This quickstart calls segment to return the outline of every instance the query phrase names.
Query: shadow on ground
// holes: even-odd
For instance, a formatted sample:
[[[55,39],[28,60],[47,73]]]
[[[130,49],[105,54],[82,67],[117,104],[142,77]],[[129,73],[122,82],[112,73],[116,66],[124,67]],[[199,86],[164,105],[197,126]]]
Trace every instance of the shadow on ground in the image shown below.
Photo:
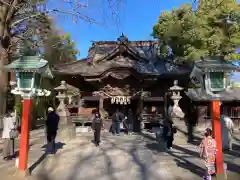
[[[67,176],[63,179],[70,180],[83,180],[90,180],[99,179],[103,179],[107,177],[106,179],[115,180],[119,180],[119,174],[124,174],[124,175],[126,179],[131,178],[126,176],[134,165],[138,171],[139,176],[131,180],[139,179],[140,180],[154,180],[165,179],[164,177],[160,177],[154,171],[150,171],[149,168],[153,163],[156,163],[156,160],[152,157],[145,153],[141,156],[139,151],[144,146],[141,146],[143,139],[138,139],[133,142],[124,142],[128,144],[127,148],[122,144],[115,141],[111,141],[107,138],[103,139],[105,145],[99,147],[95,147],[91,142],[91,140],[85,144],[80,144],[73,149],[63,150],[59,151],[54,157],[50,157],[54,160],[54,165],[47,169],[47,161],[50,161],[50,158],[46,157],[46,154],[43,155],[36,164],[43,163],[42,168],[37,173],[37,180],[55,180],[53,172],[58,173],[58,167],[64,165],[60,162],[63,154],[65,153],[70,155],[73,150],[77,148],[83,148],[86,146],[92,146],[93,151],[89,154],[82,157],[83,154],[79,153],[75,158],[77,162],[71,166],[71,172],[65,175]],[[111,153],[116,153],[125,154],[125,156],[128,156],[128,161],[121,167],[116,164],[121,164],[121,157],[116,156]],[[95,166],[97,166],[99,157],[101,160],[101,164],[103,164],[99,169],[95,169]],[[92,166],[88,173],[83,171],[83,170],[88,166]],[[148,146],[155,149],[159,149],[153,147],[158,145],[153,143],[153,144]],[[60,174],[58,179],[62,179]],[[122,137],[113,137],[116,138],[124,138]],[[92,172],[96,175],[91,175]],[[143,156],[148,156],[147,158]],[[94,152],[97,151],[98,153]]]
[[[50,157],[45,153],[30,167],[32,173],[34,170],[37,180],[96,180],[94,179],[103,180],[107,179],[111,180],[126,179],[131,178],[131,180],[167,180],[166,176],[171,176],[172,178],[190,180],[194,179],[194,177],[201,179],[205,171],[203,166],[196,162],[201,162],[197,150],[197,146],[191,144],[196,150],[191,150],[185,146],[173,145],[173,151],[167,151],[156,141],[154,137],[148,134],[142,133],[135,138],[117,137],[103,137],[103,145],[96,147],[92,144],[90,140],[83,143],[77,144],[72,148],[63,148],[64,144],[59,144],[57,149],[62,149],[55,155]],[[160,165],[160,169],[164,172],[166,167],[171,166],[168,164],[173,164],[175,168],[180,167],[177,171],[173,170],[167,174],[162,175],[158,173],[156,169],[151,169],[154,165],[163,163],[165,157],[167,160],[165,165]],[[239,174],[240,166],[235,164],[231,161],[227,161],[228,166],[228,170]],[[133,179],[130,174],[133,167],[135,168],[138,174]],[[91,149],[88,154],[84,154],[82,150],[87,148]],[[183,173],[189,174],[188,178],[182,178]],[[69,167],[67,163],[74,159],[74,162]],[[68,167],[70,172],[64,173]],[[121,167],[116,164],[124,163]],[[160,155],[160,160],[155,158]],[[119,178],[120,174],[124,174]],[[238,148],[237,145],[233,148]],[[72,152],[78,152],[75,154]]]
[[[176,162],[177,166],[187,170],[188,171],[189,171],[200,177],[201,177],[205,174],[205,170],[204,166],[200,165],[197,165],[193,159],[197,159],[199,162],[199,153],[197,152],[199,143],[197,142],[201,140],[199,137],[195,138],[197,140],[196,143],[194,143],[190,142],[185,144],[188,146],[187,144],[191,144],[194,148],[197,151],[193,151],[187,148],[177,145],[173,145],[173,151],[166,151],[167,153],[173,157],[174,157],[174,161]],[[228,171],[232,172],[237,174],[240,175],[240,170],[239,172],[240,166],[240,164],[234,163],[230,160],[225,160],[225,161],[227,164]],[[239,145],[234,143],[233,146],[233,151],[227,151],[224,153],[233,156],[232,159],[235,159],[235,157],[239,157],[240,148]],[[146,146],[152,150],[157,151],[156,146],[148,146],[150,145]],[[180,129],[178,130],[181,131],[184,135],[188,134]],[[163,152],[162,148],[159,152]],[[148,136],[143,136],[146,138],[148,138]],[[177,150],[177,152],[174,151]],[[238,176],[238,177],[239,178],[240,176]]]
[[[41,164],[48,154],[48,145],[46,144],[47,145],[42,146],[44,152],[42,156],[40,156],[40,158],[29,167],[29,173],[32,174],[32,173],[36,167],[40,164]],[[55,145],[55,154],[56,154],[58,150],[62,149],[65,144],[66,143],[57,142]]]

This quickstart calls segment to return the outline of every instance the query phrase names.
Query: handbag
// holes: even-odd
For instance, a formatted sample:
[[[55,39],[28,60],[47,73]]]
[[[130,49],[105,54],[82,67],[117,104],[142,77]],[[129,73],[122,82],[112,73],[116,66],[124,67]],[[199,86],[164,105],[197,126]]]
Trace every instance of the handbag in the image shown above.
[[[16,130],[14,129],[13,128],[10,132],[10,138],[17,138],[18,136],[18,134]]]

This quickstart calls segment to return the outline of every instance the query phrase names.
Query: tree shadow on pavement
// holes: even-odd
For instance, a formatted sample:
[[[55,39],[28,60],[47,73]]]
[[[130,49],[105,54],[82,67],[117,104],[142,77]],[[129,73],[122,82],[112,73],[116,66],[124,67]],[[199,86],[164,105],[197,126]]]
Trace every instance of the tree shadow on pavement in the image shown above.
[[[174,160],[178,166],[189,171],[190,171],[200,177],[202,177],[205,173],[205,167],[201,165],[199,166],[195,164],[192,158],[198,159],[196,160],[200,162],[199,155],[197,151],[194,151],[190,150],[187,148],[176,145],[173,145],[173,149],[177,150],[179,152],[170,151],[166,151],[167,153],[173,157],[174,157]],[[240,173],[239,168],[240,170],[240,166],[233,162],[229,160],[224,161],[226,162],[228,167],[228,171],[234,172],[236,173]],[[152,150],[156,150],[158,149],[154,146],[147,145],[148,148]],[[237,156],[236,155],[235,153],[230,151],[228,154]],[[238,148],[235,143],[235,149]],[[193,146],[196,148],[197,150],[197,146]],[[147,137],[146,135],[145,137]],[[161,152],[160,150],[159,152]]]
[[[186,157],[194,156],[194,157],[198,156],[198,153],[187,149],[176,145],[173,145],[173,149],[175,149],[179,151],[183,152],[183,154],[177,153],[176,153],[173,151],[164,151],[174,158],[173,160],[174,160],[177,166],[187,170],[197,175],[197,176],[201,177],[203,176],[205,172],[204,168],[201,167],[197,165],[190,160],[187,160]],[[148,148],[151,148],[149,145]],[[161,153],[163,151],[162,149]],[[155,148],[154,150],[156,150]],[[178,155],[179,154],[181,155]]]
[[[150,143],[146,144],[146,147],[151,150],[153,151],[162,152],[166,152],[165,148],[163,146],[162,148],[160,144],[156,142],[157,143]]]
[[[176,155],[173,153],[169,152],[169,154],[174,157],[175,157],[174,161],[176,162],[177,166],[187,170],[199,176],[200,177],[204,176],[205,172],[204,168],[200,167],[188,160],[187,160],[184,158],[180,156]]]
[[[199,135],[193,134],[193,140],[188,142],[189,143],[195,145],[199,145],[202,139]],[[178,127],[175,127],[178,129],[176,130],[183,134],[187,137],[188,136],[188,132]]]
[[[183,168],[192,172],[200,177],[202,177],[205,173],[205,169],[199,166],[192,162],[191,163],[191,159],[189,160],[186,159],[185,156],[179,155],[171,151],[168,151],[168,154],[174,157],[176,159],[174,160],[179,167]],[[186,155],[189,156],[193,156],[194,158],[198,158],[199,156],[199,154],[198,153],[182,147],[175,145],[173,145],[173,149],[174,149],[178,150],[182,152]]]
[[[199,156],[199,154],[198,153],[182,147],[175,145],[174,144],[173,148],[181,151],[185,153],[184,154],[195,156],[197,159]],[[185,161],[187,166],[185,168],[189,169],[189,170],[194,172],[196,167],[194,166],[197,166],[193,164],[187,160],[179,156],[178,156],[172,152],[167,152],[170,154],[175,157],[176,157],[181,160]],[[227,164],[228,170],[236,173],[240,173],[239,168],[240,170],[240,166],[231,162],[229,160],[224,162],[228,163]],[[188,164],[190,165],[187,165]]]
[[[32,164],[29,168],[29,173],[32,174],[32,173],[37,166],[42,163],[44,159],[45,159],[49,152],[48,151],[48,145],[43,145],[45,146],[42,146],[44,152],[37,161]],[[59,149],[62,149],[65,144],[66,143],[57,142],[55,145],[55,155]]]
[[[234,136],[233,135],[233,139],[238,142],[240,142],[240,139]]]
[[[157,142],[150,142],[146,140],[148,138],[141,139],[133,138],[133,141],[129,140],[124,140],[125,146],[121,141],[120,137],[114,137],[111,139],[106,138],[102,139],[104,144],[99,147],[94,147],[90,141],[85,144],[79,144],[72,149],[68,148],[64,149],[52,157],[55,161],[54,165],[51,165],[51,169],[46,169],[46,161],[50,160],[47,157],[45,162],[44,160],[42,168],[37,175],[37,180],[53,180],[58,179],[62,180],[74,180],[78,179],[91,180],[99,179],[100,180],[104,179],[115,180],[119,179],[119,173],[123,175],[127,180],[132,178],[130,173],[134,165],[137,170],[137,176],[138,180],[149,180],[166,179],[169,177],[161,177],[161,174],[157,174],[156,170],[151,170],[150,166],[154,164],[158,164],[155,156],[150,153],[155,151],[162,152],[162,148],[157,147],[159,146]],[[181,155],[177,154],[174,152],[168,152],[169,157],[173,157],[174,161],[180,168],[187,169],[200,177],[204,173],[204,169],[198,166],[189,160],[188,160]],[[175,145],[174,148],[189,155],[195,156],[197,153]],[[64,164],[71,161],[70,157],[76,160],[72,163],[70,168],[70,172],[65,171],[68,167]],[[86,145],[90,146],[90,150],[87,154],[82,153],[81,149]],[[78,155],[73,155],[71,151],[78,148],[79,150]],[[66,179],[65,176],[61,178],[61,173],[66,174]],[[164,172],[165,165],[160,167]],[[143,151],[143,147],[144,148],[149,151]],[[57,175],[54,179],[52,175]],[[59,167],[63,167],[62,169],[58,169]],[[149,138],[154,139],[153,136]],[[95,173],[91,174],[93,170]],[[142,144],[143,140],[145,142]],[[90,169],[88,172],[88,167]],[[100,160],[100,164],[98,164]]]
[[[114,176],[114,171],[116,174],[116,169],[113,168],[113,163],[111,159],[108,154],[108,151],[115,150],[117,150],[125,153],[130,156],[131,160],[132,160],[133,164],[137,165],[140,174],[141,174],[139,178],[142,180],[148,180],[152,178],[157,179],[162,179],[152,172],[149,171],[149,165],[145,162],[142,160],[145,158],[140,158],[137,152],[139,148],[140,141],[136,141],[131,143],[131,147],[129,149],[125,149],[121,144],[118,145],[112,142],[108,142],[110,145],[111,143],[111,148],[105,149],[101,148],[101,150],[103,153],[106,159],[107,164],[106,165],[108,169],[108,175],[109,179],[113,180],[117,180]],[[118,170],[118,172],[123,171],[128,171],[131,167],[132,169],[132,164],[129,162],[127,166],[120,170]],[[151,161],[150,165],[151,164],[156,160],[154,159],[150,159],[148,158],[144,160]],[[151,138],[154,138],[150,136],[148,136]]]
[[[64,166],[58,162],[61,160],[61,155],[69,152],[69,149],[64,150],[64,149],[60,152],[52,156],[48,156],[48,154],[46,150],[47,146],[45,145],[41,148],[45,148],[45,151],[43,155],[30,167],[31,169],[31,175],[34,169],[35,171],[36,167],[40,166],[40,168],[36,173],[36,174],[32,176],[35,176],[34,180],[51,180],[62,179],[58,177],[58,178],[53,177],[53,172],[57,170],[58,166]],[[62,149],[65,144],[66,143],[55,143],[57,144],[56,148],[58,148],[58,150]],[[70,176],[66,179],[69,180],[73,180],[76,178],[74,177],[73,177],[77,171],[75,173],[74,169],[73,168],[73,173],[71,173],[72,176],[68,175]],[[84,159],[82,159],[83,162],[91,157],[89,156],[88,156]],[[48,164],[51,162],[52,162],[51,166],[49,168]],[[76,148],[80,148],[84,146],[82,143],[81,146],[80,146]],[[74,157],[77,158],[79,157]]]
[[[137,133],[141,136],[142,136],[150,140],[154,140],[155,142],[156,138],[150,135],[143,132],[142,132]]]
[[[228,154],[232,156],[239,157],[240,157],[240,146],[234,143],[233,144],[233,148],[232,146],[233,150],[226,150],[222,151],[225,153],[223,154]]]

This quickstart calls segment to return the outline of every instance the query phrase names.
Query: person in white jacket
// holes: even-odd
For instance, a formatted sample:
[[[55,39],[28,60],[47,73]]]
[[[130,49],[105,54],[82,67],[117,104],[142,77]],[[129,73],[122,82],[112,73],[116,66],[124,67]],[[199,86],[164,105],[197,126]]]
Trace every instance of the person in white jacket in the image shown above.
[[[223,145],[223,149],[227,149],[232,150],[233,133],[234,128],[234,124],[231,118],[228,117],[224,115],[221,115],[221,119],[222,131],[222,137]]]
[[[14,131],[15,129],[16,119],[14,111],[9,110],[8,112],[3,119],[3,128],[2,137],[4,141],[3,155],[3,159],[6,160],[11,160],[14,156],[14,139],[15,138],[11,137],[11,131]]]

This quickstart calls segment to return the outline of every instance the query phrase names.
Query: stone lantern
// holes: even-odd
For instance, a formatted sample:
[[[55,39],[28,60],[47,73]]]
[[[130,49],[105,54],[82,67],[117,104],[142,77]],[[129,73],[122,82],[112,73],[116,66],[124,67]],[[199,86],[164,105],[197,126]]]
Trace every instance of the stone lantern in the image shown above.
[[[178,81],[176,80],[174,80],[174,86],[170,87],[169,91],[171,92],[171,99],[172,99],[174,104],[172,109],[172,113],[171,111],[170,115],[173,122],[176,118],[177,119],[184,118],[185,114],[184,114],[179,106],[179,101],[181,100],[182,96],[181,97],[180,93],[183,89],[182,87],[178,86]]]
[[[57,137],[60,141],[66,142],[72,139],[76,136],[75,126],[73,124],[71,120],[69,110],[68,112],[68,107],[69,103],[71,103],[73,97],[80,94],[78,89],[73,87],[74,86],[68,85],[65,81],[61,81],[61,85],[55,88],[54,88],[58,93],[59,94],[55,97],[60,101],[58,108],[57,106],[57,112],[60,118],[59,127],[59,133]]]
[[[66,124],[67,122],[67,117],[68,113],[66,105],[67,105],[67,89],[66,83],[65,81],[61,81],[61,82],[60,86],[59,86],[53,89],[55,90],[59,93],[58,94],[56,97],[59,101],[59,105],[56,110],[58,114],[61,118],[60,124]]]

